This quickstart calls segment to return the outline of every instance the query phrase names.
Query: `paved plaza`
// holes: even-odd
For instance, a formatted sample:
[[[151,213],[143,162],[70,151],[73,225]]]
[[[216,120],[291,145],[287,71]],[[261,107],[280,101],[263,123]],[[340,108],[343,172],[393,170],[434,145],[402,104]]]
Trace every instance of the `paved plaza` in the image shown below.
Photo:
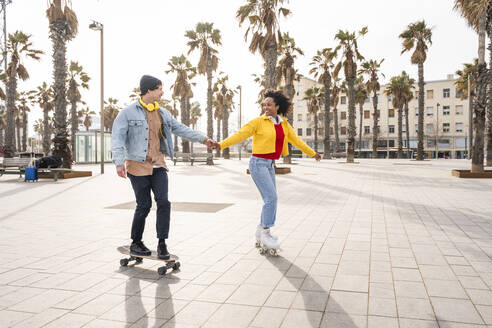
[[[452,178],[450,169],[471,167],[467,160],[443,160],[419,162],[404,160],[365,160],[349,165],[340,160],[316,162],[311,159],[296,159],[291,174],[277,176],[279,203],[277,225],[271,232],[279,237],[282,249],[279,257],[262,256],[254,246],[254,234],[262,205],[258,191],[246,171],[248,160],[218,160],[214,166],[170,163],[170,199],[173,205],[169,249],[181,258],[181,270],[161,277],[156,272],[161,262],[145,260],[140,265],[120,267],[117,246],[128,244],[134,197],[129,180],[118,178],[113,165],[106,165],[106,174],[100,175],[98,165],[75,167],[94,171],[93,177],[25,183],[14,175],[0,177],[0,327],[176,327],[271,327],[468,328],[492,326],[492,180]],[[143,238],[149,248],[156,249],[155,214],[151,211]]]

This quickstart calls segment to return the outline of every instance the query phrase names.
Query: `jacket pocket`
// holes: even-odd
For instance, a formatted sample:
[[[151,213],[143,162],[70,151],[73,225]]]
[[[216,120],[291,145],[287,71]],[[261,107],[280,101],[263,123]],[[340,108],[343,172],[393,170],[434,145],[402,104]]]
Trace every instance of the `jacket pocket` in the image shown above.
[[[143,125],[143,120],[129,120],[128,123],[129,127],[142,127]]]

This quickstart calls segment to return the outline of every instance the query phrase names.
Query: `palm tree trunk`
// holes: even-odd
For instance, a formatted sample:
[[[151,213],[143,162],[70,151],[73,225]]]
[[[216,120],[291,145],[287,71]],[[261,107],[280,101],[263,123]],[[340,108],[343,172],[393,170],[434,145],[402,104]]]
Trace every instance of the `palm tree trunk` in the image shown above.
[[[400,107],[398,110],[398,149],[397,158],[399,159],[403,158],[403,152],[402,133],[402,110]]]
[[[5,138],[4,139],[5,135],[5,131],[4,129],[0,129],[0,147],[3,147],[4,146]]]
[[[354,163],[354,147],[356,131],[355,124],[355,107],[354,82],[354,78],[347,78],[348,94],[348,118],[349,124],[348,128],[347,149],[347,158],[346,163]]]
[[[473,133],[474,129],[473,125],[473,121],[472,117],[470,121],[469,119],[469,137],[468,144],[469,142],[468,149],[469,154],[468,155],[468,159],[470,159],[472,158],[473,148]],[[471,111],[472,111],[474,107],[474,97],[471,96],[471,92],[469,92],[468,107],[470,112]],[[471,116],[473,117],[473,113]]]
[[[178,142],[178,138],[177,135],[174,135],[174,152],[178,152],[179,150]]]
[[[360,117],[359,128],[359,142],[358,153],[358,157],[361,158],[362,140],[362,136],[363,130],[362,132],[363,124],[363,103],[360,103],[359,106]]]
[[[14,72],[8,79],[7,86],[7,107],[6,130],[6,134],[4,152],[4,158],[12,158],[16,152],[15,141],[15,100],[16,96],[17,80]],[[14,66],[14,68],[18,66],[12,62],[10,63]],[[11,70],[15,72],[15,68]]]
[[[274,35],[268,39],[265,50],[265,89],[276,89],[276,68],[278,56],[277,47],[277,43]]]
[[[487,114],[486,113],[487,119],[487,142],[486,165],[488,166],[492,166],[492,39],[492,24],[489,23],[488,29],[489,43],[488,47],[489,53],[489,62],[488,81],[489,87],[488,91]]]
[[[377,150],[378,146],[378,133],[379,135],[378,123],[379,117],[377,112],[378,102],[378,97],[375,89],[373,92],[373,124],[372,145],[372,158],[377,158],[378,156]]]
[[[187,126],[189,126],[189,116],[188,105],[189,99],[185,96],[181,96],[180,105],[181,103],[181,119],[183,124]],[[183,138],[181,139],[182,145],[182,149],[183,153],[190,153],[190,149],[188,140],[186,140]]]
[[[22,138],[22,151],[26,152],[27,150],[27,144],[28,126],[28,118],[27,111],[24,110],[22,116],[23,135]]]
[[[43,136],[42,140],[43,152],[45,156],[48,156],[50,152],[50,135],[49,118],[49,114],[46,108],[43,112]]]
[[[316,111],[313,113],[314,117],[314,149],[317,154],[318,151],[318,112]]]
[[[339,153],[340,151],[339,133],[338,126],[338,111],[335,103],[335,106],[333,110],[334,126],[335,141],[335,145],[334,150],[335,148],[335,153]]]
[[[221,133],[220,131],[221,121],[218,117],[217,119],[217,139],[215,140],[221,140]],[[217,147],[216,150],[216,157],[220,157],[221,155],[220,147]]]
[[[209,51],[207,58],[207,65],[206,69],[207,77],[207,107],[206,112],[207,110],[207,134],[208,138],[213,139],[213,123],[212,100],[212,71],[213,67],[212,66],[212,61],[211,54]],[[212,153],[212,149],[207,148],[207,153]]]
[[[19,115],[21,114],[17,113],[16,122],[16,139],[17,149],[19,152],[22,151],[21,144],[21,137],[20,133],[21,127],[21,123]]]
[[[228,123],[229,113],[228,109],[226,105],[223,105],[223,109],[222,116],[223,114],[222,131],[222,135],[223,139],[226,139],[228,136]],[[230,148],[227,148],[223,150],[223,158],[226,159],[230,159]]]
[[[324,86],[324,102],[325,100],[324,107],[325,107],[324,124],[325,128],[324,133],[324,138],[323,142],[324,144],[324,148],[323,159],[331,159],[330,144],[330,88],[331,80],[329,74],[325,71]]]
[[[55,131],[53,155],[58,156],[62,159],[62,168],[71,168],[72,164],[72,156],[69,144],[67,128],[66,95],[66,46],[64,37],[65,33],[66,24],[64,20],[59,19],[52,23],[52,32],[50,36],[53,43],[54,80],[54,98],[55,110],[54,121]]]
[[[409,119],[408,114],[409,116],[409,111],[408,102],[406,102],[404,107],[405,113],[406,136],[407,150],[407,158],[411,158],[411,153],[409,141]]]
[[[293,76],[289,75],[287,78],[285,87],[285,91],[288,98],[292,101],[294,97],[295,91],[295,89],[293,83]],[[292,162],[292,156],[291,158],[292,150],[292,146],[289,142],[288,145],[288,150],[289,154],[283,158],[283,163],[286,164],[291,164]],[[294,120],[293,112],[293,108],[292,108],[288,111],[287,115],[287,119],[289,124],[293,126],[293,118]],[[287,70],[290,72],[292,68],[293,67],[287,67]]]
[[[424,72],[423,63],[418,63],[418,80],[419,78],[418,84],[419,88],[418,103],[418,109],[419,113],[418,118],[418,137],[417,156],[417,160],[424,160],[424,145],[423,147],[424,139],[424,82]]]
[[[76,85],[75,80],[71,80],[70,83],[70,87],[71,91],[70,94],[72,95],[71,102],[71,147],[72,153],[75,158],[76,150],[76,134],[78,131],[78,123],[77,110]]]

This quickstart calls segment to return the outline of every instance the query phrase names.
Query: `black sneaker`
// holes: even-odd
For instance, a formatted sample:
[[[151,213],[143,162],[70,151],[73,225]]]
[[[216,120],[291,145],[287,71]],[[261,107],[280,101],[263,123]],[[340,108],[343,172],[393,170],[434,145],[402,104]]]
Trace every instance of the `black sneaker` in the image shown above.
[[[151,251],[146,247],[142,241],[133,241],[130,247],[130,253],[133,255],[149,256],[151,255]]]
[[[165,242],[159,242],[157,249],[158,258],[161,259],[165,260],[169,260],[170,259],[170,255],[167,249]]]

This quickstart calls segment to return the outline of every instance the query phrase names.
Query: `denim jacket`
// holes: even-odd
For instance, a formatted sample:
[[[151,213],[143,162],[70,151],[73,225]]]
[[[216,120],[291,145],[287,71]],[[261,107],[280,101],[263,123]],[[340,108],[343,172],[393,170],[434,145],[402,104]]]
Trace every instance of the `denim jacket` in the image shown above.
[[[112,160],[115,165],[124,165],[125,160],[139,161],[142,162],[146,159],[148,145],[149,129],[145,112],[142,106],[137,101],[120,111],[113,124],[112,131],[112,144],[111,148],[112,154]],[[207,137],[203,134],[193,130],[178,121],[165,109],[159,108],[158,110],[161,116],[163,125],[163,134],[160,139],[160,151],[164,154],[168,154],[172,159],[173,155],[173,142],[171,133],[188,140],[192,142],[203,142]]]

